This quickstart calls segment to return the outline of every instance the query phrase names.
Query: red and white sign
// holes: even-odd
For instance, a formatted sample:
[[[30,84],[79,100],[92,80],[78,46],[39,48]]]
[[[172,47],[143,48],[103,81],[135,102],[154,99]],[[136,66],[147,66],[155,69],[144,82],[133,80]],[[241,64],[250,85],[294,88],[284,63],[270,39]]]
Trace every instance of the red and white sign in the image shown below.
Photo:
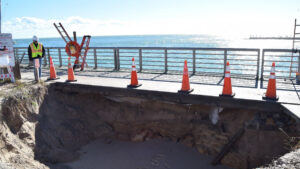
[[[4,34],[0,34],[0,68],[7,68],[8,72],[8,74],[0,74],[0,79],[3,79],[10,78],[12,82],[15,82],[14,75],[13,70],[12,72],[12,67],[16,66],[15,65],[14,53],[13,48],[12,34],[8,33],[2,33]]]
[[[0,57],[3,57],[7,58],[8,56],[9,60],[9,66],[14,67],[15,65],[14,53],[13,49],[13,45],[12,34],[8,33],[3,33],[1,34],[0,35]],[[2,60],[6,60],[4,58]],[[2,64],[1,66],[3,66]],[[0,59],[1,61],[1,58]]]

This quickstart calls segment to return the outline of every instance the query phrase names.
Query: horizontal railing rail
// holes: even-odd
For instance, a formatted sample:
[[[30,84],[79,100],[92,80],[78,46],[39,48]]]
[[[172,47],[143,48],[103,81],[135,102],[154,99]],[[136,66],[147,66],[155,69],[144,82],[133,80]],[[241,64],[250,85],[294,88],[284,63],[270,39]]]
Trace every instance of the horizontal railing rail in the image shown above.
[[[191,48],[183,47],[185,48],[165,47],[90,47],[87,56],[86,61],[89,67],[92,67],[96,69],[100,68],[120,71],[125,70],[130,70],[132,62],[131,60],[133,56],[135,59],[137,70],[145,72],[178,73],[183,71],[184,60],[187,60],[189,69],[192,74],[206,74],[220,76],[224,76],[226,63],[229,60],[231,67],[231,72],[232,76],[249,77],[259,79],[260,55],[260,49],[244,48]],[[68,57],[64,47],[47,47],[46,50],[46,56],[43,62],[43,66],[47,66],[49,61],[49,56],[52,56],[54,64],[57,66],[67,66]],[[28,56],[26,47],[15,47],[14,50],[16,58],[20,58],[25,55],[22,61],[22,64],[29,64]],[[72,57],[73,61],[76,58]]]
[[[272,64],[272,62],[275,62],[276,72],[276,77],[278,78],[282,78],[284,79],[289,78],[290,69],[291,65],[293,70],[298,70],[300,62],[299,59],[300,55],[298,53],[296,58],[294,53],[294,57],[292,57],[292,52],[294,52],[293,50],[289,49],[263,49],[262,52],[262,58],[261,75],[261,79],[268,79],[269,77]],[[295,78],[295,74],[292,74],[292,77]]]

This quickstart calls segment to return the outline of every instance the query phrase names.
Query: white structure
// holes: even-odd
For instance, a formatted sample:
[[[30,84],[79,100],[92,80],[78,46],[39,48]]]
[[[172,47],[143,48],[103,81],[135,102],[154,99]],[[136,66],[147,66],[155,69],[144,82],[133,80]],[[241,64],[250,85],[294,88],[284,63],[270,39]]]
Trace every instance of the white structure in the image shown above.
[[[15,82],[14,74],[12,70],[14,70],[11,68],[15,66],[15,61],[14,57],[13,46],[12,35],[8,33],[4,33],[6,34],[0,34],[0,66],[1,70],[0,79],[3,79],[10,78],[12,82]],[[8,72],[8,74],[4,74],[3,72],[3,68],[7,68]]]

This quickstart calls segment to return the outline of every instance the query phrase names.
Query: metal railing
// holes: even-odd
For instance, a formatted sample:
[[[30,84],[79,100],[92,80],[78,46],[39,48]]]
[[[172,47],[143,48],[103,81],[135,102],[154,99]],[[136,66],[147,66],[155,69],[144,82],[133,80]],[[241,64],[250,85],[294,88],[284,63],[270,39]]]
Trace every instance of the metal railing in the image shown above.
[[[189,69],[192,74],[198,74],[222,76],[224,75],[226,63],[228,60],[230,63],[232,76],[238,76],[246,78],[249,77],[259,79],[260,53],[260,49],[234,48],[178,48],[156,47],[116,47],[118,48],[110,47],[91,47],[88,53],[86,60],[89,66],[95,69],[108,69],[118,71],[131,70],[131,58],[135,57],[137,70],[145,72],[174,73],[178,73],[183,71],[184,60],[187,60]],[[51,47],[49,48],[45,48],[47,57],[44,60],[44,66],[47,66],[49,61],[49,56],[52,56],[54,64],[57,66],[67,66],[67,59],[68,57],[63,47]],[[25,53],[22,64],[29,64],[27,52],[27,48],[23,47],[14,48],[16,57],[21,58]]]
[[[293,50],[289,49],[263,49],[262,52],[262,60],[261,75],[261,79],[268,79],[269,77],[272,64],[272,62],[275,62],[276,70],[276,77],[284,79],[289,78],[290,68],[292,62],[292,69],[294,70],[298,70],[299,72],[300,63],[299,59],[300,55],[298,54],[297,53],[298,57],[292,56],[293,54]],[[294,77],[295,79],[295,75],[293,75]]]

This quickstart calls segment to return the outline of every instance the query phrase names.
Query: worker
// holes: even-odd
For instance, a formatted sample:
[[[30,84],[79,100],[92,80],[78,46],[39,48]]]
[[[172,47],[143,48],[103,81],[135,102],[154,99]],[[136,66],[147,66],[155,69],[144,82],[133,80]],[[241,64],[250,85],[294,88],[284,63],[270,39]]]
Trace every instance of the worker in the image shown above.
[[[32,39],[34,41],[29,45],[28,49],[28,53],[29,59],[31,62],[32,60],[35,68],[35,59],[38,59],[39,61],[39,71],[38,73],[40,78],[41,76],[41,68],[42,58],[43,58],[45,54],[45,50],[43,45],[37,41],[39,41],[39,40],[37,36],[35,34]]]

